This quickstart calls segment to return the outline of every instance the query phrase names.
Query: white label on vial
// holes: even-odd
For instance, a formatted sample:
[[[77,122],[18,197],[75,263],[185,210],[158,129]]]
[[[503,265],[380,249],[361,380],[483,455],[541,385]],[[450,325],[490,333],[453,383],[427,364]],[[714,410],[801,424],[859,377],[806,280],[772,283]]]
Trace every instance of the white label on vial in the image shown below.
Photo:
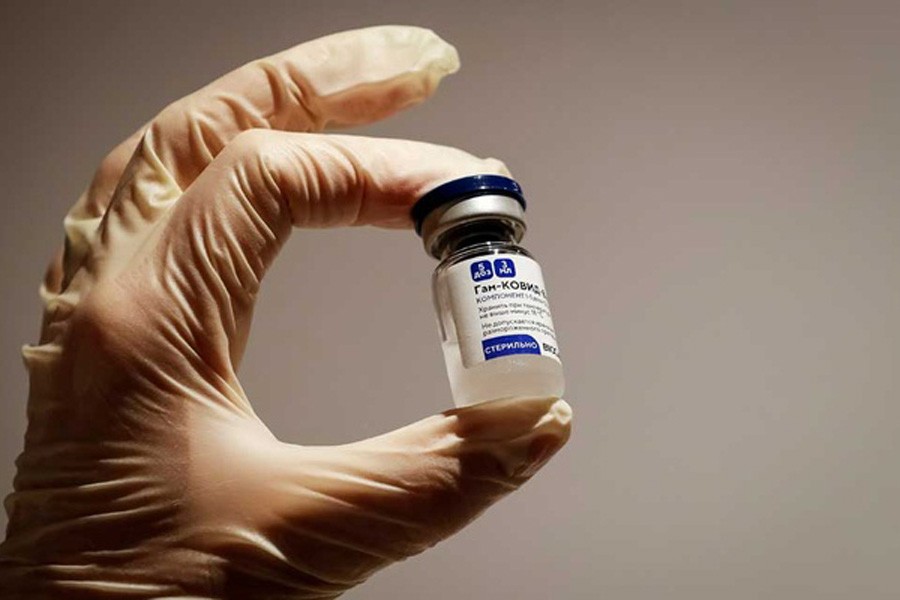
[[[490,360],[517,354],[526,354],[546,356],[559,361],[557,344],[544,282],[539,264],[531,258],[517,254],[497,254],[479,257],[461,262],[448,268],[447,281],[451,310],[457,333],[462,361],[466,368]]]

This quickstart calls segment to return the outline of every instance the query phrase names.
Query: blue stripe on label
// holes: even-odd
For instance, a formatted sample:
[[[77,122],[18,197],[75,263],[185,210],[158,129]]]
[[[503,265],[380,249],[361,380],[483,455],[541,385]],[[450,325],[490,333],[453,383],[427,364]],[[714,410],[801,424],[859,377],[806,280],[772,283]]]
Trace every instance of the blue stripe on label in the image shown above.
[[[509,335],[496,337],[481,341],[483,349],[485,360],[516,354],[541,354],[540,345],[532,336],[522,334],[520,335]]]

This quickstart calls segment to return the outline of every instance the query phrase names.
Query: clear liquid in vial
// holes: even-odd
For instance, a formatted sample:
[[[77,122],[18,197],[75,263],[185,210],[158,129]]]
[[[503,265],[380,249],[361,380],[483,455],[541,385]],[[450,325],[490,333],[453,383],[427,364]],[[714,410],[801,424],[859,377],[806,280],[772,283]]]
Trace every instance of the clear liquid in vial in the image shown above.
[[[469,368],[463,366],[458,342],[454,340],[443,340],[442,347],[454,402],[459,407],[487,401],[511,398],[561,398],[564,391],[564,378],[559,362],[549,357],[521,354],[498,358],[476,364]]]

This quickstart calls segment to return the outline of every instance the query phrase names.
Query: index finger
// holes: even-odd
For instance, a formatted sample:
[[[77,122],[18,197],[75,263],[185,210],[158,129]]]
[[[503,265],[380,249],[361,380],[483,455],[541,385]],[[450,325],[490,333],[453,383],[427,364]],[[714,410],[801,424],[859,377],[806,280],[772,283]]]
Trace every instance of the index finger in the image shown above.
[[[381,26],[338,33],[301,44],[271,56],[248,63],[169,106],[106,157],[94,177],[91,185],[65,218],[66,250],[62,266],[62,288],[85,258],[101,219],[111,202],[126,203],[133,200],[113,200],[113,191],[127,166],[134,178],[169,181],[179,188],[162,193],[177,193],[189,186],[231,139],[247,129],[264,128],[292,131],[319,131],[329,126],[344,127],[377,121],[430,97],[443,77],[460,67],[456,50],[430,30],[404,26]],[[137,211],[152,218],[157,211]],[[128,161],[135,148],[139,151]]]

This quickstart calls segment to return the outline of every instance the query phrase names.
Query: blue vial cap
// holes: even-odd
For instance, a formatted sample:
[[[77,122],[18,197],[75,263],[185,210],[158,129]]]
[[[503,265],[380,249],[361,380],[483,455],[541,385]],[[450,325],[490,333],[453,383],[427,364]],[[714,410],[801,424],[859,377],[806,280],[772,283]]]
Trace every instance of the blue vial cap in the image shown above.
[[[449,203],[453,203],[477,196],[486,195],[499,195],[511,197],[520,203],[524,210],[526,203],[521,186],[513,179],[499,175],[481,174],[456,179],[440,185],[423,195],[414,205],[411,210],[411,216],[415,224],[416,233],[421,235],[422,225],[424,221],[430,213],[439,207]]]

